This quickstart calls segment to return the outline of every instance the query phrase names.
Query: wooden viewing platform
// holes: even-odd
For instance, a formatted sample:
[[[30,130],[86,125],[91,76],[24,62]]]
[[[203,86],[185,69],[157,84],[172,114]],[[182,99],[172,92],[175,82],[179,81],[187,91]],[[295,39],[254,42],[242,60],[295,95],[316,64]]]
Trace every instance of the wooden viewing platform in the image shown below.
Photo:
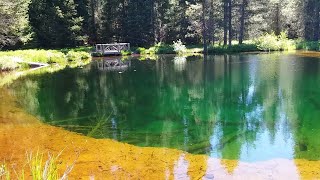
[[[130,43],[115,43],[111,44],[96,44],[96,52],[98,53],[102,53],[104,55],[121,55],[121,51],[125,50],[129,51],[130,49]]]

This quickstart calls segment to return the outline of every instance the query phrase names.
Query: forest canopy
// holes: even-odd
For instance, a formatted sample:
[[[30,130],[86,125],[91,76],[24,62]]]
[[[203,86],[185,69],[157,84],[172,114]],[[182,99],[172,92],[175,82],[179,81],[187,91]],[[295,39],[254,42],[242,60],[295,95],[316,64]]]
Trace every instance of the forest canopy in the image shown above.
[[[135,46],[149,46],[159,43],[171,43],[179,39],[186,44],[201,44],[205,40],[209,43],[230,44],[235,40],[241,44],[245,40],[254,39],[264,34],[273,32],[279,36],[284,31],[290,39],[302,39],[310,41],[319,41],[320,20],[319,13],[320,2],[316,0],[204,0],[190,0],[184,1],[178,0],[60,0],[1,0],[0,5],[0,48],[10,48],[23,45],[34,47],[53,48],[72,47],[80,45],[100,43],[123,42],[128,42]]]

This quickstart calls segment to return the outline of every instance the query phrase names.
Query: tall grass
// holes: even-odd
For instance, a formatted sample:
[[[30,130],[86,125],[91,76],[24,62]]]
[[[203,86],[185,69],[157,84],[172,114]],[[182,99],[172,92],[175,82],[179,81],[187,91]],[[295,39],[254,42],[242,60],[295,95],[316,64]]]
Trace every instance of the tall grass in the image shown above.
[[[86,60],[91,58],[91,56],[89,53],[82,51],[76,51],[72,50],[65,52],[66,51],[50,50],[19,50],[15,51],[6,51],[0,52],[0,58],[3,57],[9,57],[19,59],[26,62],[35,62],[51,64],[55,63],[60,64],[65,64],[69,62],[67,61],[79,61]]]
[[[0,71],[10,71],[20,68],[21,66],[16,60],[15,62],[15,58],[10,56],[3,56],[1,57],[0,55]]]
[[[75,163],[75,161],[70,167],[69,165],[61,177],[59,174],[58,159],[59,159],[62,152],[62,151],[56,156],[49,154],[48,153],[48,157],[46,161],[44,161],[44,157],[43,159],[44,154],[38,152],[35,154],[31,153],[27,154],[27,164],[29,167],[29,172],[33,180],[67,180],[69,175],[74,167]],[[10,180],[13,179],[23,180],[25,179],[25,171],[23,168],[22,171],[18,174],[13,167],[11,171],[13,171],[16,177],[12,178],[12,176],[10,176],[10,170],[7,165],[3,164],[4,165],[0,165],[0,179]]]
[[[10,173],[6,165],[4,164],[2,165],[0,165],[0,179],[6,180],[10,180]]]

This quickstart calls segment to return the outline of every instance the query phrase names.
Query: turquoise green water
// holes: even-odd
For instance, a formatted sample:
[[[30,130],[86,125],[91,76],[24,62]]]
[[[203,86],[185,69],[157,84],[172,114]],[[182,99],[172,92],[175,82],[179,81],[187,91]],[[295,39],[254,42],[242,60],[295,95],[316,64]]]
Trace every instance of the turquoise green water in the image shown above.
[[[243,55],[209,56],[205,61],[203,57],[184,57],[163,56],[155,60],[140,61],[133,58],[116,67],[117,61],[97,61],[81,69],[67,69],[57,73],[44,75],[32,75],[19,80],[9,87],[13,95],[17,97],[19,105],[46,123],[97,138],[109,138],[139,146],[166,147],[175,148],[198,154],[207,154],[213,157],[228,159],[238,159],[244,161],[256,161],[277,158],[303,158],[313,160],[320,160],[320,58],[300,57],[293,54],[266,54],[256,55]]]

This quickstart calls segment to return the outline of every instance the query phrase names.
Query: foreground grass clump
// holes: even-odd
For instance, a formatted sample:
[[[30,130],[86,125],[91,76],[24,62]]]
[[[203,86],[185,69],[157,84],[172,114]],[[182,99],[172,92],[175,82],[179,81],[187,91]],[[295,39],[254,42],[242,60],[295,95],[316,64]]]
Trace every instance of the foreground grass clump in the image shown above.
[[[22,169],[20,173],[16,172],[15,168],[10,169],[5,163],[1,165],[0,166],[0,179],[11,180],[11,179],[15,179],[24,180],[26,176],[30,175],[32,180],[67,180],[68,176],[71,172],[74,166],[75,162],[70,166],[69,165],[63,174],[64,175],[59,175],[59,164],[58,160],[62,152],[56,156],[51,156],[53,155],[48,154],[48,158],[45,162],[43,158],[44,155],[38,152],[35,154],[31,153],[27,154],[27,158],[26,167],[28,167],[28,170]],[[15,178],[12,177],[12,174],[14,174]],[[29,179],[31,178],[26,178]]]

